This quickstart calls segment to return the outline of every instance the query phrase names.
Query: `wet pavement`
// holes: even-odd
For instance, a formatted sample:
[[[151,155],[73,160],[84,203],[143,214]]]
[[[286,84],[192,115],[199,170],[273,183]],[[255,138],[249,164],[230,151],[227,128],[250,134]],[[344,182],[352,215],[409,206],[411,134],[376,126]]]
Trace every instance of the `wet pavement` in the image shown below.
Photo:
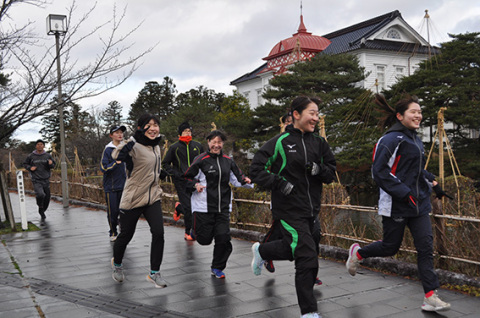
[[[123,283],[116,283],[111,276],[110,262],[112,255],[112,244],[109,240],[106,212],[75,205],[64,209],[61,203],[52,202],[47,212],[47,219],[41,223],[33,197],[28,196],[26,201],[29,220],[39,226],[42,230],[1,236],[0,249],[0,318],[43,317],[75,318],[80,317],[208,317],[283,318],[300,316],[294,286],[294,265],[289,262],[276,262],[276,271],[273,275],[264,270],[261,276],[253,276],[250,267],[252,242],[233,239],[233,252],[225,269],[226,279],[215,279],[210,273],[213,245],[205,246],[183,240],[183,228],[165,225],[166,241],[161,272],[168,284],[167,288],[157,289],[145,279],[149,269],[150,235],[147,221],[139,221],[135,236],[127,248],[124,260],[126,279]],[[378,273],[361,268],[355,277],[348,275],[343,262],[319,259],[319,276],[324,284],[315,288],[319,311],[323,317],[355,318],[386,317],[480,317],[480,299],[444,289],[438,290],[441,298],[452,303],[452,310],[439,314],[420,311],[423,298],[422,286],[418,281]],[[10,193],[17,220],[20,223],[17,193]]]

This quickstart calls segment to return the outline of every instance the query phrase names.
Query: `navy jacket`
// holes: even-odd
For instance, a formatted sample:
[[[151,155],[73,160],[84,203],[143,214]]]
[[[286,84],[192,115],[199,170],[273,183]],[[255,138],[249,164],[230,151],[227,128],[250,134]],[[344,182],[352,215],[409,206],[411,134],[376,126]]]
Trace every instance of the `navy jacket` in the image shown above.
[[[379,214],[385,216],[400,217],[415,216],[427,214],[431,211],[430,195],[431,193],[431,183],[436,177],[424,169],[426,160],[425,160],[423,144],[415,131],[410,130],[398,122],[388,130],[384,136],[380,138],[375,147],[373,155],[372,176],[374,180],[380,188],[379,209]],[[410,194],[419,200],[416,207],[410,204],[406,199]]]
[[[316,134],[310,133],[303,133],[289,124],[284,133],[280,134],[266,142],[257,152],[254,157],[250,169],[250,174],[252,181],[261,186],[272,191],[271,202],[274,218],[286,219],[316,216],[319,212],[323,183],[330,183],[335,179],[336,162],[333,154],[325,139]],[[314,177],[305,167],[308,162],[314,162],[323,166],[322,172]],[[293,191],[290,195],[286,196],[281,192],[282,179],[294,185]]]
[[[111,141],[105,148],[102,155],[102,159],[100,164],[100,168],[103,173],[103,187],[105,192],[122,191],[124,187],[126,179],[126,170],[125,163],[123,162],[119,164],[112,157],[112,152],[116,147]]]

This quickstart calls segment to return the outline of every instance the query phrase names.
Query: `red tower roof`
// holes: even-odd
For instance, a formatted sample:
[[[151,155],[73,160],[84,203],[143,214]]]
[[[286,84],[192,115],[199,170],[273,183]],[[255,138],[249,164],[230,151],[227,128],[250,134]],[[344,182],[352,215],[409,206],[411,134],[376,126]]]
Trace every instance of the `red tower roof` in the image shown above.
[[[277,43],[270,52],[268,56],[262,59],[267,61],[283,55],[290,54],[293,50],[297,48],[297,44],[298,42],[300,51],[316,53],[323,51],[332,42],[324,37],[312,35],[312,33],[308,32],[304,24],[303,19],[303,15],[300,16],[300,24],[297,33],[293,34],[293,36]]]

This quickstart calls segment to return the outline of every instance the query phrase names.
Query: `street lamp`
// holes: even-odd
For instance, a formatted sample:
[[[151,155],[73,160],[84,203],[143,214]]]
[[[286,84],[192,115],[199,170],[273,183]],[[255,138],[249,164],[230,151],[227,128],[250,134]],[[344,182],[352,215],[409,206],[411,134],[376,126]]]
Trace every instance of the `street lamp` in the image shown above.
[[[61,77],[60,50],[59,37],[67,32],[67,20],[65,15],[50,14],[47,18],[47,35],[55,35],[56,45],[57,74],[58,88],[58,106],[60,126],[61,159],[61,173],[62,197],[63,207],[68,207],[69,205],[68,187],[67,168],[65,148],[65,132],[64,127],[63,104],[62,98]]]

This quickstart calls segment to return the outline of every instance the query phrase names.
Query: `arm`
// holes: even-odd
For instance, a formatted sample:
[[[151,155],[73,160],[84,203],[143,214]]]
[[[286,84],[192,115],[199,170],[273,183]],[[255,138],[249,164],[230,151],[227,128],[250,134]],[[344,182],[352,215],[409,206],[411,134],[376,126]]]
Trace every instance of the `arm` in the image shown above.
[[[335,179],[336,161],[329,145],[322,137],[321,149],[320,150],[321,154],[321,158],[319,164],[319,170],[316,176],[322,182],[326,184],[332,183]]]
[[[383,137],[377,144],[374,155],[374,159],[372,167],[372,176],[377,185],[393,197],[400,200],[406,197],[410,193],[410,189],[397,178],[392,171],[392,168],[395,164],[395,160],[398,159],[398,155],[397,151],[400,145],[397,138],[389,140]]]
[[[25,160],[23,164],[24,168],[28,171],[31,171],[32,164],[31,159],[31,155],[28,155]]]
[[[130,157],[130,152],[133,148],[135,144],[135,139],[131,136],[128,141],[129,142],[126,142],[122,141],[119,146],[113,150],[111,157],[115,160],[124,162],[128,162],[128,158]]]
[[[112,157],[112,153],[114,149],[115,148],[105,148],[103,152],[102,157],[100,164],[100,168],[103,173],[105,173],[113,168],[117,163]]]
[[[191,165],[187,170],[183,176],[187,182],[186,183],[186,187],[187,191],[193,191],[196,187],[196,185],[198,182],[197,176],[200,170],[200,166],[201,158],[204,157],[200,155],[196,157],[194,161]]]
[[[161,164],[164,171],[170,175],[175,175],[175,169],[174,169],[172,164],[174,159],[175,145],[174,143],[168,150],[163,159]]]
[[[252,181],[265,188],[270,190],[277,186],[280,180],[286,180],[279,175],[272,172],[271,170],[271,166],[276,159],[276,156],[274,156],[275,150],[276,139],[272,139],[259,149],[256,154],[255,154],[250,167],[250,174]]]

